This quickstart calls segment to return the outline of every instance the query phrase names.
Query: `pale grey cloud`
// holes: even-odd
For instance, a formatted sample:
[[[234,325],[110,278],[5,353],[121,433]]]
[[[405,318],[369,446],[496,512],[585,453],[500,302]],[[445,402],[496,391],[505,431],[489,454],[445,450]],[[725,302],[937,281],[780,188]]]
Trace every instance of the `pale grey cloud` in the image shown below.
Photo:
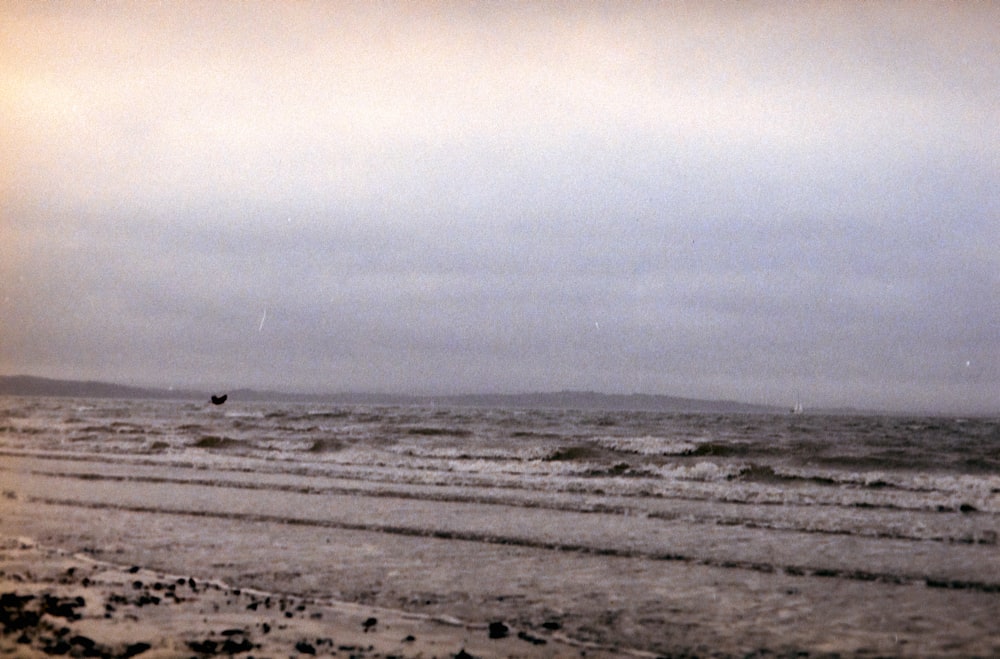
[[[1000,64],[996,9],[988,5],[780,4],[337,6],[203,3],[7,6],[0,31],[0,147],[3,151],[0,370],[158,384],[406,391],[514,391],[577,388],[739,398],[784,404],[796,392],[816,403],[958,410],[997,410],[1000,383],[1000,255]]]

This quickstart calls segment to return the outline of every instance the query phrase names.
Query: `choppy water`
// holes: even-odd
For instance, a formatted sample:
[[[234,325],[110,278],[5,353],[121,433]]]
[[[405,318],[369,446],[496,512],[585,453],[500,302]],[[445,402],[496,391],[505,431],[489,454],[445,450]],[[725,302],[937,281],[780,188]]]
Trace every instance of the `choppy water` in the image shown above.
[[[27,498],[66,506],[90,496],[85,505],[149,512],[176,495],[155,489],[184,484],[203,508],[179,511],[306,526],[519,547],[554,552],[678,562],[717,569],[868,584],[917,584],[924,588],[975,593],[1000,611],[1000,419],[777,415],[703,415],[555,410],[347,406],[230,402],[218,408],[201,402],[9,398],[0,399],[0,465],[19,459]],[[145,487],[142,501],[71,488],[73,480],[83,483],[127,481]],[[271,498],[246,497],[248,491],[271,492]],[[319,576],[301,589],[325,587]],[[641,638],[634,628],[622,636]]]
[[[527,492],[556,492],[633,497],[639,509],[643,498],[679,497],[741,503],[890,508],[901,511],[1000,513],[1000,421],[995,419],[670,414],[636,412],[410,407],[329,407],[313,404],[230,403],[221,408],[193,402],[9,398],[0,399],[0,452],[54,454],[136,464],[210,465],[220,469],[339,476],[396,484],[462,485]]]

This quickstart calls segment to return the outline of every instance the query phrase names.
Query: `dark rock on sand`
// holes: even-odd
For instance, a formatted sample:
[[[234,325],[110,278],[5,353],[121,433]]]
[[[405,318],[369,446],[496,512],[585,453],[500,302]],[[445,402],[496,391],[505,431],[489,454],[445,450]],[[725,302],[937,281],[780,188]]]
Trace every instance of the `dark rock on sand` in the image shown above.
[[[69,653],[72,647],[69,643],[62,639],[44,639],[44,643],[42,649],[43,652],[50,655],[64,655]]]
[[[507,625],[498,621],[489,623],[489,638],[494,639],[501,639],[507,637],[509,634],[509,629]]]
[[[305,641],[301,641],[295,644],[296,651],[302,654],[316,655],[316,651],[315,647],[311,644]]]
[[[211,639],[207,639],[203,641],[188,641],[187,646],[193,651],[202,654],[215,654],[218,646],[217,642]]]
[[[122,655],[125,659],[128,659],[134,656],[144,653],[152,647],[149,643],[139,642],[127,645]]]
[[[378,621],[375,617],[369,617],[364,621],[363,626],[365,633],[369,631],[376,625]]]
[[[517,635],[519,639],[530,643],[533,645],[543,645],[547,644],[547,640],[530,634],[524,631],[520,631]]]
[[[83,597],[67,598],[62,598],[52,595],[46,594],[42,601],[41,612],[46,613],[55,617],[60,617],[70,620],[78,620],[81,616],[77,613],[77,609],[85,606],[85,601]]]
[[[221,650],[224,653],[229,655],[251,651],[254,647],[253,643],[248,639],[244,637],[239,640],[238,641],[232,638],[227,638],[222,645]]]
[[[144,606],[148,604],[157,605],[161,602],[161,598],[154,596],[144,594],[136,600],[136,605],[140,607]]]
[[[4,633],[19,631],[37,626],[41,615],[36,611],[26,610],[26,605],[34,599],[34,595],[18,595],[14,592],[0,594],[0,624]]]

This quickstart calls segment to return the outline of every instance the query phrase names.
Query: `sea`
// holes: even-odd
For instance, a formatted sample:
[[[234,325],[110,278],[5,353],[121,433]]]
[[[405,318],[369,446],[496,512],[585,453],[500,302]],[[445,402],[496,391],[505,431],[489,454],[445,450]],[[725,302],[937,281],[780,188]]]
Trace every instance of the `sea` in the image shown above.
[[[1000,656],[1000,418],[787,414],[696,414],[595,410],[343,405],[230,401],[217,407],[203,401],[0,397],[0,478],[6,498],[33,505],[38,521],[22,521],[28,532],[99,555],[204,571],[244,585],[467,619],[503,619],[540,635],[554,630],[586,647],[614,648],[639,656],[721,656],[794,652],[817,655]],[[84,519],[78,529],[42,521]],[[136,520],[156,533],[135,533]]]

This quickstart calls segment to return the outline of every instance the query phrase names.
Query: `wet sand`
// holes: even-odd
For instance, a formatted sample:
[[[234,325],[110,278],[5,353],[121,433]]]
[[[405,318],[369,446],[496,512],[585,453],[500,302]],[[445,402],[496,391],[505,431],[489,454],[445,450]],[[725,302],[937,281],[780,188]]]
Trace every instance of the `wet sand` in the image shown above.
[[[0,654],[17,656],[160,657],[228,655],[264,656],[331,655],[364,657],[484,656],[603,656],[603,652],[572,647],[549,634],[547,638],[527,634],[498,621],[485,625],[332,601],[325,601],[238,588],[220,581],[210,581],[133,566],[126,567],[38,545],[28,538],[1,538],[0,547]]]
[[[303,479],[303,488],[248,490],[223,481],[207,469],[182,469],[123,480],[88,475],[94,467],[65,460],[21,460],[3,465],[4,496],[0,498],[0,533],[3,537],[0,593],[6,593],[5,616],[37,614],[37,624],[5,630],[0,648],[19,657],[61,649],[74,656],[305,656],[337,656],[478,657],[649,656],[995,656],[1000,654],[1000,593],[995,586],[996,544],[961,544],[972,561],[939,573],[934,561],[949,545],[923,544],[909,554],[889,551],[897,545],[839,536],[786,534],[723,526],[708,533],[687,523],[477,503],[459,505],[375,494],[334,495],[311,493],[316,481]]]

